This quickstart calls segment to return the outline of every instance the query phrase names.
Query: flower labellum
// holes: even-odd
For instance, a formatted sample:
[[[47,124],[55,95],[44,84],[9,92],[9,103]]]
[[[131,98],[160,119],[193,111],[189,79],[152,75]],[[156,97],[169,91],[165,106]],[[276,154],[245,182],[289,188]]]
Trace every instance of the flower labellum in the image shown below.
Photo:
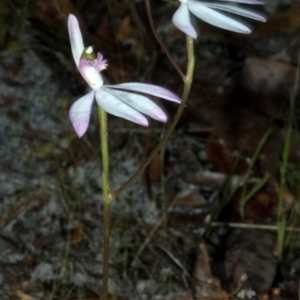
[[[249,34],[252,30],[251,26],[237,18],[234,18],[227,14],[218,11],[223,11],[260,21],[265,22],[267,19],[265,15],[254,11],[229,4],[225,4],[214,2],[209,2],[193,0],[179,0],[181,4],[173,16],[172,20],[175,26],[181,31],[195,39],[197,38],[197,32],[190,19],[190,13],[202,20],[214,26],[231,31],[245,34]],[[258,0],[218,0],[221,1],[227,1],[248,4],[265,4]]]
[[[139,124],[144,126],[148,126],[148,121],[145,115],[162,122],[167,122],[167,116],[160,106],[146,96],[140,94],[150,95],[174,102],[180,103],[180,99],[178,96],[166,89],[155,85],[135,82],[112,85],[105,85],[100,72],[107,68],[107,62],[101,53],[94,54],[92,47],[84,47],[83,41],[77,18],[73,15],[69,15],[68,22],[68,27],[72,53],[75,62],[79,71],[92,90],[87,94],[74,102],[69,111],[69,116],[73,126],[78,136],[82,137],[89,126],[92,105],[95,99],[97,103],[102,109],[111,114]]]

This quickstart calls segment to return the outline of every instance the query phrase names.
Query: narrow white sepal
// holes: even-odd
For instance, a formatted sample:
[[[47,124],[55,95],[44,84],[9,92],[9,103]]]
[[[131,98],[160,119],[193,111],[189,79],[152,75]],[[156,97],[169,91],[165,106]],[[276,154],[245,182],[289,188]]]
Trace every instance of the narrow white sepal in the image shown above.
[[[103,88],[96,90],[96,100],[99,106],[101,107],[107,112],[118,117],[120,117],[139,124],[144,126],[148,126],[148,121],[146,117],[144,116],[139,112],[130,106],[124,103],[109,93]]]
[[[232,2],[239,3],[247,4],[258,5],[262,5],[266,4],[262,1],[256,0],[217,0],[220,1]]]
[[[103,89],[123,102],[140,112],[152,118],[162,122],[166,122],[167,120],[167,116],[165,113],[158,104],[148,98],[144,96],[127,92],[116,90],[105,88]]]
[[[68,18],[68,28],[71,46],[72,54],[75,62],[78,68],[81,55],[84,49],[84,46],[82,36],[77,18],[74,15],[70,14]]]
[[[229,12],[235,14],[245,17],[253,19],[258,21],[265,22],[267,19],[266,15],[263,14],[252,10],[226,4],[213,3],[205,2],[201,2],[206,6],[215,9],[217,9]]]
[[[181,102],[181,100],[177,95],[166,89],[156,85],[141,83],[132,82],[130,83],[125,83],[114,85],[107,85],[105,86],[114,89],[120,89],[127,90],[150,95],[157,97],[174,102],[179,103]]]

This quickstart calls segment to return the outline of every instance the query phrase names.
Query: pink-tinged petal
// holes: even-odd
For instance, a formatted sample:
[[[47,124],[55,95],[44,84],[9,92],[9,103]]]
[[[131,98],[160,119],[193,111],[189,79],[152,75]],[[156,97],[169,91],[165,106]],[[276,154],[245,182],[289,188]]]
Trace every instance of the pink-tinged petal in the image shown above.
[[[115,90],[107,88],[103,88],[106,92],[112,95],[133,108],[142,113],[152,118],[162,122],[167,122],[167,116],[163,110],[155,102],[144,96],[127,92]]]
[[[182,3],[176,11],[173,16],[172,19],[173,24],[180,30],[186,34],[190,36],[195,39],[197,38],[197,33],[194,27],[191,22],[190,18],[190,14],[187,6],[186,3]]]
[[[140,83],[131,82],[133,83],[125,83],[114,85],[107,85],[105,86],[114,89],[121,89],[151,95],[157,97],[174,102],[179,103],[181,102],[181,100],[177,95],[166,89],[159,86],[154,85],[150,84]]]
[[[68,28],[71,46],[71,48],[74,60],[78,68],[81,55],[84,49],[84,46],[82,37],[77,18],[74,15],[70,14],[68,18]]]
[[[107,92],[102,88],[103,89],[98,89],[96,92],[96,100],[99,106],[101,107],[107,112],[118,117],[120,117],[139,124],[144,126],[148,126],[148,121],[145,116],[144,116],[139,112],[130,106],[124,103],[115,97],[111,94]]]
[[[202,20],[214,26],[224,29],[240,33],[248,34],[251,33],[252,29],[249,25],[247,25],[241,21],[218,12],[206,6],[199,2],[198,2],[190,0],[186,2],[188,6],[190,11],[196,16]]]
[[[95,67],[90,65],[89,61],[85,59],[81,59],[79,64],[79,68],[78,69],[82,76],[93,90],[95,90],[99,88],[103,85],[103,81],[102,77],[98,71]]]
[[[79,137],[82,137],[86,131],[88,127],[90,119],[91,111],[92,106],[95,94],[95,91],[93,91],[74,102],[69,111],[69,116],[74,128],[76,132]]]
[[[213,3],[207,2],[201,2],[201,4],[211,8],[226,11],[235,14],[245,17],[260,21],[265,22],[267,19],[266,15],[256,12],[252,10],[226,4]]]
[[[259,5],[263,5],[266,4],[262,1],[256,0],[219,0],[217,1],[222,1],[233,2],[247,4]]]

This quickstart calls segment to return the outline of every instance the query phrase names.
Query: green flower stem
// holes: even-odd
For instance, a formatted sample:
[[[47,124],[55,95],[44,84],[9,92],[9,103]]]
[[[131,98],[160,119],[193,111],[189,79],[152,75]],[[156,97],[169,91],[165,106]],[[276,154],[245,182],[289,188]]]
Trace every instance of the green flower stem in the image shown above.
[[[179,120],[181,116],[189,95],[193,79],[194,69],[195,64],[194,49],[194,41],[192,37],[187,36],[187,53],[188,59],[187,72],[183,79],[184,81],[184,89],[181,103],[170,125],[165,134],[159,143],[152,151],[146,160],[138,169],[129,179],[129,180],[122,185],[119,189],[114,192],[110,194],[110,200],[114,199],[121,193],[131,185],[143,172],[157,153],[158,153],[165,144],[168,139],[173,131]]]
[[[109,186],[109,156],[107,134],[108,136],[107,123],[107,114],[102,108],[98,106],[98,111],[99,117],[101,146],[102,162],[102,169],[103,167],[102,176],[102,182],[103,204],[103,273],[101,297],[101,300],[107,300],[108,284],[109,262],[110,233],[110,208],[111,202],[109,196],[110,189]]]

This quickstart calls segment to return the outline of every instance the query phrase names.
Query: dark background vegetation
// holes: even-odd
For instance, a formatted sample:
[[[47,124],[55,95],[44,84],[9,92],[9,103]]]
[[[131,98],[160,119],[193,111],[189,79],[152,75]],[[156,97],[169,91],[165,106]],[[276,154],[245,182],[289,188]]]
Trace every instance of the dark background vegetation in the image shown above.
[[[112,229],[109,292],[112,299],[298,299],[300,267],[299,218],[299,103],[298,99],[300,30],[300,1],[269,0],[265,6],[255,8],[269,13],[270,19],[264,24],[253,23],[255,28],[252,34],[245,36],[221,30],[197,20],[200,35],[195,44],[196,66],[193,87],[181,121],[161,153],[156,156],[141,179],[114,201],[112,209]],[[0,202],[0,299],[90,299],[100,299],[102,271],[102,221],[101,170],[97,113],[95,109],[87,134],[81,140],[76,137],[68,117],[68,109],[73,102],[87,92],[87,87],[77,70],[72,58],[66,24],[70,12],[78,17],[86,45],[92,45],[108,59],[109,67],[103,73],[107,82],[116,83],[136,81],[152,83],[166,87],[180,95],[183,84],[151,33],[144,1],[98,0],[0,0],[0,7]],[[129,178],[164,133],[166,126],[153,121],[147,129],[109,115],[109,134],[112,188],[117,188]],[[178,64],[185,70],[187,61],[184,35],[173,26],[171,19],[178,3],[170,1],[151,1],[156,28]],[[171,119],[177,106],[161,102]],[[284,233],[280,240],[278,233]]]

